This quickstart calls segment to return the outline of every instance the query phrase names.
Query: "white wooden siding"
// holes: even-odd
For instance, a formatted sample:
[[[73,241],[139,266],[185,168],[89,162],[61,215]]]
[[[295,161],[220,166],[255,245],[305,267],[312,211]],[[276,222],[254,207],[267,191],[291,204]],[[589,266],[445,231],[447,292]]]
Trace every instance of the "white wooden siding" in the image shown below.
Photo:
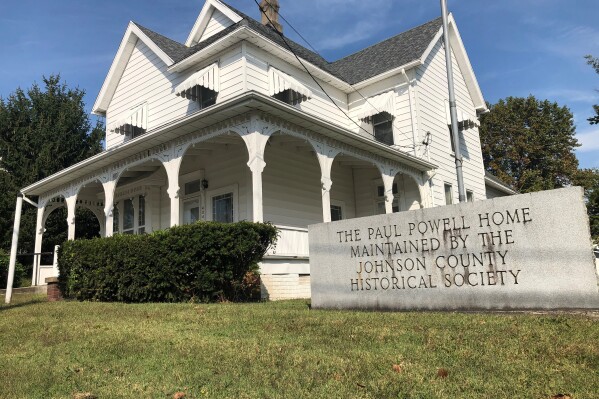
[[[332,185],[330,195],[332,204],[339,200],[342,204],[343,219],[348,219],[356,217],[355,187],[354,186],[353,171],[352,167],[343,165],[338,161],[334,161],[331,172]]]
[[[321,176],[320,167],[315,154],[302,148],[298,149],[294,146],[287,144],[280,146],[275,138],[286,137],[276,135],[272,146],[267,146],[265,153],[266,166],[263,172],[263,204],[264,220],[275,224],[293,227],[306,227],[310,224],[322,222]]]
[[[437,173],[433,179],[434,200],[436,205],[445,205],[444,188],[444,182],[452,184],[454,202],[457,203],[458,193],[454,159],[451,150],[450,137],[447,125],[446,108],[445,103],[448,99],[444,51],[439,40],[423,66],[417,68],[417,97],[418,121],[420,132],[430,131],[432,135],[432,142],[428,149],[430,160],[439,166]],[[465,189],[473,191],[475,198],[485,198],[484,172],[478,128],[463,130],[461,147],[463,159],[463,168]],[[471,115],[477,115],[458,64],[452,54],[455,88],[457,107]]]
[[[353,172],[355,190],[356,212],[356,217],[373,216],[376,210],[377,189],[378,183],[382,184],[381,175],[379,170],[373,167],[371,168],[356,168]]]
[[[241,44],[235,47],[222,54],[220,58],[220,91],[216,102],[221,102],[227,99],[242,94],[244,87],[244,73],[242,51]]]
[[[398,149],[404,152],[413,153],[413,136],[408,85],[404,77],[399,74],[375,83],[349,95],[349,116],[354,122],[350,121],[347,128],[363,136],[372,138],[373,133],[373,129],[371,125],[360,120],[358,116],[367,102],[368,99],[377,95],[387,92],[392,91],[394,99],[394,119],[393,123],[394,137],[394,143]]]
[[[233,24],[233,22],[221,12],[217,9],[214,9],[207,25],[200,37],[199,42],[203,41]]]
[[[107,126],[127,116],[133,108],[144,102],[148,104],[148,131],[168,122],[198,110],[198,103],[176,96],[174,88],[198,70],[214,61],[213,58],[195,68],[191,68],[183,73],[167,72],[167,66],[142,42],[138,40],[107,111]],[[221,91],[217,99],[217,103],[239,93],[243,85],[241,46],[238,46],[222,54],[220,59]],[[122,143],[124,139],[123,135],[111,132],[107,129],[106,147],[109,149]]]
[[[298,108],[308,113],[319,117],[343,127],[347,128],[350,122],[346,116],[337,108],[306,72],[295,67],[275,57],[252,45],[248,44],[246,54],[246,70],[248,90],[253,90],[269,96],[269,91],[268,66],[270,65],[292,76],[312,91],[313,97],[309,100],[297,105]],[[347,113],[347,95],[342,91],[322,81],[318,82],[335,101],[343,111]]]

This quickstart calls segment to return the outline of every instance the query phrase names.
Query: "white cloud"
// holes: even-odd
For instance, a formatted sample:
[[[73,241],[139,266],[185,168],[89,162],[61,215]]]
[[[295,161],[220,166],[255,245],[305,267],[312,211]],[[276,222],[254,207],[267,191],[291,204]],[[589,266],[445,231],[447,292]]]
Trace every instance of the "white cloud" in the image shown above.
[[[567,104],[574,102],[589,103],[595,103],[599,98],[599,93],[593,89],[585,90],[581,90],[565,88],[555,88],[553,89],[543,89],[534,91],[539,97],[548,98],[554,100],[560,100],[559,103],[563,102]]]
[[[583,152],[599,151],[599,125],[594,125],[590,127],[576,133],[576,137],[581,144],[581,148],[580,146],[576,151]]]

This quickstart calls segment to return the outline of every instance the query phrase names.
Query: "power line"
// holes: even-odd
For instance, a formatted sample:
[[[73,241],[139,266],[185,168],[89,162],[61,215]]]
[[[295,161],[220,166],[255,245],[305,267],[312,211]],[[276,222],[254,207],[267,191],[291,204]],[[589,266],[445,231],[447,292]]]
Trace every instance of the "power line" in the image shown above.
[[[289,49],[300,62],[306,71],[317,84],[325,94],[344,114],[347,117],[362,130],[364,130],[368,135],[374,135],[367,131],[351,118],[336,104],[320,84],[316,80],[299,59],[294,50],[289,46],[282,33],[275,29],[274,29],[282,38]],[[308,46],[315,54],[324,59],[324,58],[298,30],[279,12],[277,13],[287,24]],[[377,113],[381,113],[361,92],[348,82],[345,82],[351,87],[353,91],[359,94],[362,99],[374,109]],[[400,147],[414,149],[429,145],[424,143],[417,145],[396,145]],[[265,10],[258,4],[257,0],[254,0],[255,2],[271,24],[274,27],[273,23],[265,12]],[[407,135],[400,127],[395,124],[392,119],[392,125],[402,134]],[[266,0],[269,5],[274,8],[270,1]],[[408,79],[408,84],[410,84]]]

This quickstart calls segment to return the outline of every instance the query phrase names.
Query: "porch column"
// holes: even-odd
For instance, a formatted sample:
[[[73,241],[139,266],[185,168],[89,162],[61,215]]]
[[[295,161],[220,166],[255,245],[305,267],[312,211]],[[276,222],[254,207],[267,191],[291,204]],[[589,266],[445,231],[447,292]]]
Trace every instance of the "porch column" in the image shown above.
[[[35,235],[34,253],[39,254],[42,248],[42,242],[44,230],[44,218],[45,206],[39,206],[37,210],[37,217]],[[41,255],[34,255],[33,269],[32,278],[32,286],[38,285],[37,279],[39,268],[41,261]]]
[[[180,191],[179,182],[179,172],[181,163],[183,158],[182,155],[163,162],[168,178],[168,187],[167,192],[170,199],[170,228],[180,224],[180,206],[179,189]]]
[[[261,157],[255,156],[248,164],[248,165],[252,173],[252,199],[253,221],[256,222],[263,222],[264,219],[263,214],[263,200],[262,177],[262,173],[266,165],[265,161]]]
[[[116,180],[110,180],[102,183],[104,191],[105,197],[105,205],[104,209],[105,219],[105,237],[109,237],[113,235],[113,215],[114,199],[115,189],[117,182]]]
[[[395,176],[387,173],[382,173],[382,178],[384,186],[385,194],[385,210],[387,214],[393,213],[393,202],[394,198],[393,189],[393,183]]]
[[[252,174],[252,220],[255,222],[263,222],[264,218],[263,209],[263,198],[262,173],[266,165],[264,158],[265,148],[268,141],[272,134],[278,129],[275,127],[271,127],[257,116],[253,116],[250,124],[238,132],[246,145],[248,153],[248,166]]]
[[[331,222],[331,207],[330,192],[333,182],[330,175],[331,175],[332,165],[335,158],[338,155],[339,151],[326,144],[319,143],[315,145],[317,159],[318,159],[321,171],[321,188],[322,196],[323,218],[323,222]]]
[[[10,303],[12,295],[12,290],[16,260],[17,249],[21,215],[23,198],[23,195],[19,192],[17,196],[15,211],[15,215],[11,248],[9,263],[9,267],[7,279],[7,285],[5,297],[5,303],[8,304]]]
[[[77,194],[74,194],[65,198],[65,200],[67,207],[67,214],[68,236],[68,240],[75,240],[75,218],[76,220],[75,214],[77,198]]]

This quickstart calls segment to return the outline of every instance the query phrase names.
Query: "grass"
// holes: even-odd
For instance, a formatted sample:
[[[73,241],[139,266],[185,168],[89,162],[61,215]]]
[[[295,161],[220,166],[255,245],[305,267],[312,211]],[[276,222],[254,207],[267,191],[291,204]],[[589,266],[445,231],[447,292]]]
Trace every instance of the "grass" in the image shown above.
[[[483,314],[447,313],[379,313],[310,310],[307,301],[294,301],[248,304],[149,304],[137,305],[112,303],[46,302],[40,297],[20,297],[13,306],[0,305],[0,398],[72,398],[89,391],[96,398],[172,398],[176,392],[185,392],[187,398],[549,398],[560,393],[579,399],[599,397],[599,318],[581,315]],[[447,371],[447,377],[438,376],[441,368]]]

